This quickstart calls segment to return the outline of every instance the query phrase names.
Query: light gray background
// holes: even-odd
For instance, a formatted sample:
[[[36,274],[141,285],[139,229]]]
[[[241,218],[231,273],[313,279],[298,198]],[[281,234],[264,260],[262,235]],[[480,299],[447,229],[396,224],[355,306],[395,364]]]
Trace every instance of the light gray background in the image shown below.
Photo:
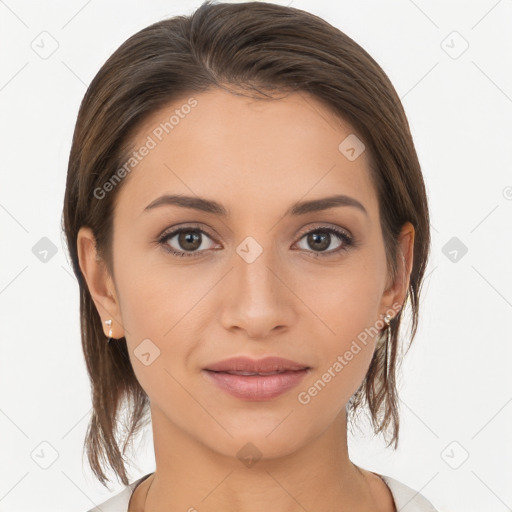
[[[424,286],[422,318],[416,340],[403,365],[401,392],[401,444],[395,453],[367,430],[348,438],[352,460],[364,468],[395,477],[428,497],[443,512],[499,512],[512,509],[512,398],[511,371],[512,272],[510,268],[512,243],[512,30],[512,0],[434,2],[421,0],[367,1],[292,0],[291,5],[320,15],[362,45],[386,71],[403,100],[425,177],[432,215],[432,254]],[[80,345],[78,287],[65,254],[60,225],[68,155],[78,108],[87,86],[107,58],[130,35],[159,19],[193,11],[201,1],[30,1],[0,0],[0,104],[1,176],[0,201],[1,251],[0,280],[1,342],[0,373],[0,511],[34,511],[87,510],[110,496],[80,459],[90,408],[89,386]],[[154,469],[151,431],[136,452],[132,481]],[[55,247],[56,254],[42,252],[45,236]],[[123,486],[116,484],[110,494],[118,493]]]

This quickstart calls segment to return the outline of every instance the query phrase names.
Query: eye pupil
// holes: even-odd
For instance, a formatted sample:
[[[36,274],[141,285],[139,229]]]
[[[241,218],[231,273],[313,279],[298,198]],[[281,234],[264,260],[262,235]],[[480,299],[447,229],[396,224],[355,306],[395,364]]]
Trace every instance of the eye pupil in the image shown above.
[[[308,243],[315,242],[311,246],[322,251],[328,248],[330,243],[330,236],[328,233],[317,231],[308,235]],[[319,246],[317,242],[321,242]]]

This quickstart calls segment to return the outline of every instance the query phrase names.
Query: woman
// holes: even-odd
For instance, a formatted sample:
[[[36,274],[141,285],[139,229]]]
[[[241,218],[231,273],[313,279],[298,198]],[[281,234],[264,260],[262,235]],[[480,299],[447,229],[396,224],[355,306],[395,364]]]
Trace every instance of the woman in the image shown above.
[[[234,511],[279,510],[435,511],[425,498],[395,479],[360,468],[350,461],[347,448],[347,424],[365,404],[375,429],[397,447],[399,424],[395,376],[399,362],[398,336],[404,306],[409,298],[412,319],[410,341],[415,335],[419,311],[419,295],[430,246],[428,205],[422,175],[403,107],[384,71],[359,45],[325,21],[302,10],[265,3],[226,4],[205,2],[195,13],[154,23],[128,39],[107,61],[92,82],[80,107],[69,162],[63,218],[70,254],[80,287],[82,342],[92,386],[93,413],[86,438],[87,457],[96,476],[105,485],[104,461],[128,487],[94,510],[141,512],[168,510]],[[129,485],[122,457],[131,438],[151,419],[157,470]],[[117,436],[123,404],[129,413],[126,436]]]

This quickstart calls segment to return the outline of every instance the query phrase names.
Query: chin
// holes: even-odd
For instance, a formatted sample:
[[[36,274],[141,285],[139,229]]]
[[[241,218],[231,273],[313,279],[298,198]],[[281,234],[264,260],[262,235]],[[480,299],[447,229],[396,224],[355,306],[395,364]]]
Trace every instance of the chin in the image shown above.
[[[258,459],[273,459],[287,456],[298,450],[303,446],[308,443],[307,434],[298,432],[295,424],[284,419],[288,413],[274,417],[273,421],[260,421],[256,424],[250,421],[241,421],[235,426],[222,421],[221,423],[231,435],[218,431],[219,435],[214,438],[204,439],[203,442],[216,452],[224,456],[231,457],[235,456],[241,460],[246,454],[249,458]]]

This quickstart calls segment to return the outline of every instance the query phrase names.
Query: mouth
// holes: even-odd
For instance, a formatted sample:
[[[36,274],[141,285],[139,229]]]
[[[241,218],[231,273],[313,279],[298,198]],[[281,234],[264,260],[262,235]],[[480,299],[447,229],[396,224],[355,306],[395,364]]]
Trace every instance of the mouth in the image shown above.
[[[295,387],[304,379],[311,369],[308,367],[297,370],[285,370],[269,372],[223,371],[203,370],[203,374],[207,377],[208,381],[216,386],[228,394],[238,399],[250,401],[267,401],[278,397]]]

